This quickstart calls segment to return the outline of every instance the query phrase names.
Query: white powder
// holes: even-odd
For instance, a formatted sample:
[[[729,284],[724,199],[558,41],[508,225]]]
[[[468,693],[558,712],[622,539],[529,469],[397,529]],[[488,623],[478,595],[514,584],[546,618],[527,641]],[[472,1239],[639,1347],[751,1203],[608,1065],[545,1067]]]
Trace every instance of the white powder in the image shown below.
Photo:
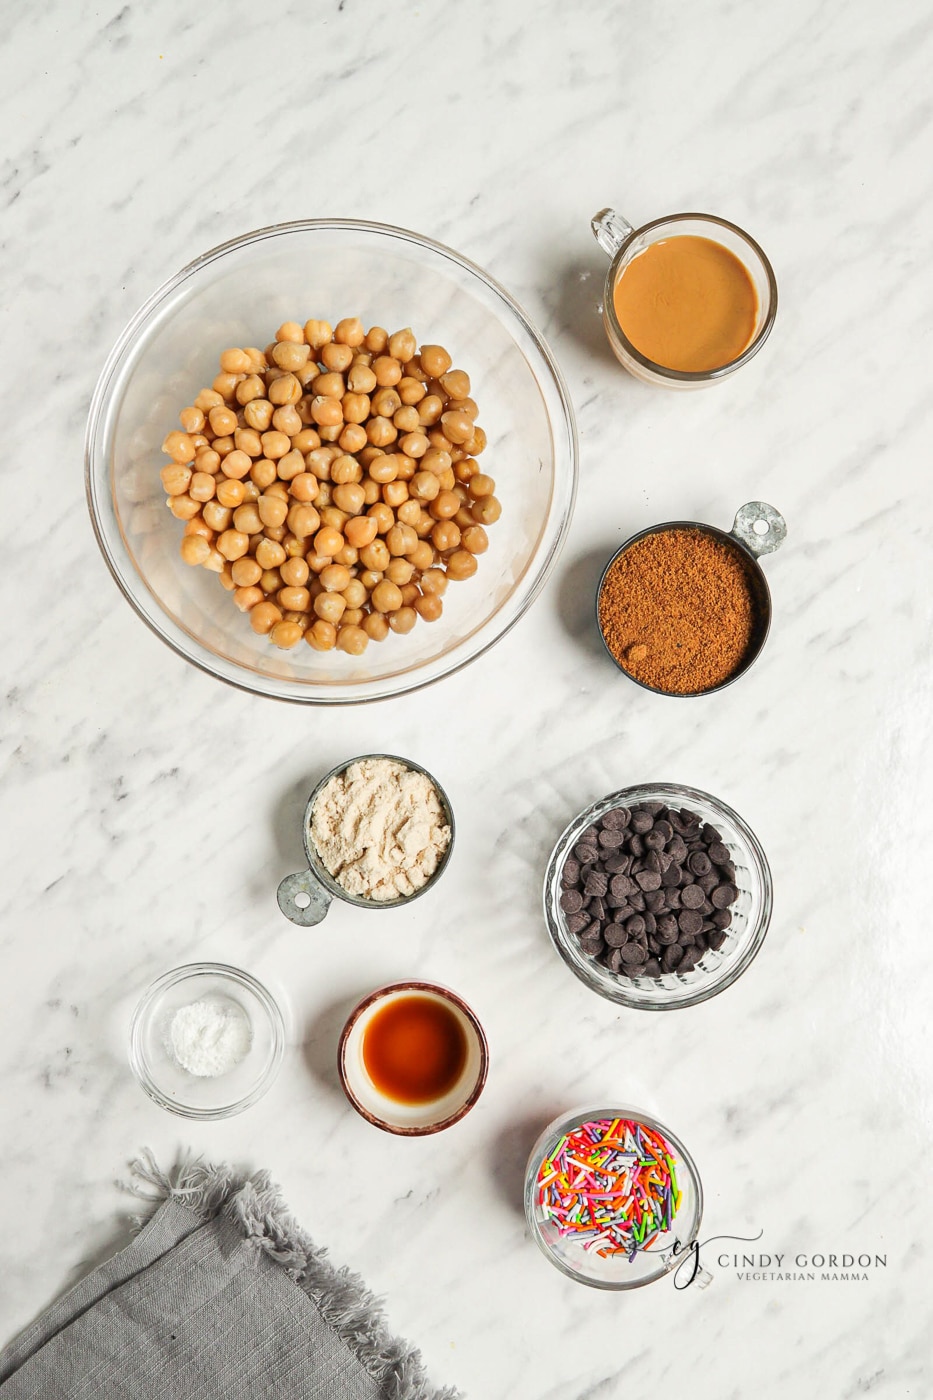
[[[251,1048],[252,1032],[249,1020],[241,1008],[231,1001],[201,1000],[180,1008],[173,1015],[169,1031],[170,1047],[178,1064],[194,1076],[216,1077],[230,1072],[242,1061]]]
[[[426,776],[390,759],[362,759],[326,783],[315,804],[311,821],[311,840],[325,868],[348,893],[377,901],[387,901],[414,893],[429,880],[450,842],[451,834],[435,785]]]

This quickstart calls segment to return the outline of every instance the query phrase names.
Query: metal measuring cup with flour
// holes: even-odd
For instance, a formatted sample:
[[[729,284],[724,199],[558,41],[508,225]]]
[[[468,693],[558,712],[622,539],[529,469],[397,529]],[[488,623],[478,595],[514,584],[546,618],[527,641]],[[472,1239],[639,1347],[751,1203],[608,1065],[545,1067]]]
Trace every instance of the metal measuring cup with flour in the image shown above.
[[[302,836],[308,868],[285,877],[277,888],[279,909],[295,924],[311,927],[323,921],[334,898],[365,909],[387,909],[406,904],[432,887],[446,868],[453,850],[455,827],[451,804],[441,785],[427,770],[410,760],[387,754],[370,754],[337,765],[316,786],[309,797],[303,817]]]

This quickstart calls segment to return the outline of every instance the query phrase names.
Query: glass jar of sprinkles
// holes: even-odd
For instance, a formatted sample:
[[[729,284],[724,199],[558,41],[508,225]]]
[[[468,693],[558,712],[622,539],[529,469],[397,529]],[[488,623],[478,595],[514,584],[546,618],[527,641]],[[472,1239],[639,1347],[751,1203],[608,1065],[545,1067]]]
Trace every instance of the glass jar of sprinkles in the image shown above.
[[[525,1213],[533,1238],[546,1256],[561,1272],[578,1282],[608,1291],[639,1287],[666,1275],[679,1263],[698,1237],[703,1207],[702,1185],[695,1163],[679,1139],[654,1117],[630,1106],[605,1109],[599,1106],[563,1115],[548,1125],[533,1147],[526,1170],[524,1196]]]

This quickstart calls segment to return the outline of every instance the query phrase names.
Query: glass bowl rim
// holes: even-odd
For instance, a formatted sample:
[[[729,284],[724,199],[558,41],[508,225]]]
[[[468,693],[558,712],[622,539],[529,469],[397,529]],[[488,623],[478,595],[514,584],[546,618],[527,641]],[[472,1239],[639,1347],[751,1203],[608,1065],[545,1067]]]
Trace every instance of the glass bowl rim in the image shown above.
[[[164,1109],[184,1118],[203,1120],[216,1120],[232,1117],[250,1107],[263,1096],[277,1076],[284,1055],[285,1041],[285,1027],[282,1014],[277,1002],[265,986],[250,974],[229,964],[204,961],[185,964],[169,970],[153,981],[143,993],[135,1007],[129,1029],[129,1061],[136,1080],[151,1100]],[[246,988],[257,998],[268,1018],[274,1044],[268,1065],[249,1093],[234,1101],[216,1108],[203,1108],[179,1103],[164,1094],[151,1074],[142,1045],[143,1024],[162,995],[172,988],[196,977],[205,975],[214,976]]]
[[[615,335],[628,355],[649,373],[677,383],[700,385],[718,381],[736,371],[754,357],[769,337],[776,318],[778,303],[778,291],[776,277],[770,261],[757,241],[740,226],[719,216],[694,211],[664,215],[632,229],[611,260],[605,283],[604,312]],[[675,370],[652,360],[637,350],[622,329],[615,311],[613,292],[618,268],[634,239],[663,225],[691,220],[722,226],[738,235],[756,252],[764,269],[769,293],[768,312],[754,337],[740,354],[726,364],[710,370],[696,371]]]
[[[369,220],[334,217],[285,221],[249,231],[208,249],[160,284],[131,317],[111,349],[95,385],[86,425],[84,447],[86,501],[97,545],[114,582],[139,619],[178,656],[210,676],[246,693],[302,705],[345,705],[364,704],[412,693],[458,672],[490,650],[521,620],[547,584],[570,530],[579,482],[579,441],[573,404],[565,379],[546,341],[516,299],[482,268],[447,245],[403,227]],[[426,249],[470,273],[496,295],[516,319],[542,359],[560,405],[570,469],[569,492],[553,537],[538,565],[530,590],[507,625],[467,656],[435,675],[417,678],[426,663],[420,663],[411,674],[380,694],[319,695],[298,689],[300,682],[283,682],[257,674],[254,682],[247,678],[246,669],[231,661],[231,674],[213,664],[210,648],[193,637],[193,650],[147,614],[137,602],[130,583],[124,580],[119,560],[102,526],[101,486],[94,473],[105,412],[114,385],[140,335],[160,305],[187,280],[233,251],[285,234],[324,230],[354,232],[388,237]],[[128,552],[129,576],[145,582]],[[297,689],[280,691],[283,684]]]
[[[654,1115],[628,1104],[607,1109],[597,1104],[568,1111],[555,1118],[544,1128],[532,1147],[525,1169],[523,1199],[526,1222],[536,1244],[552,1265],[573,1281],[605,1291],[625,1291],[645,1286],[668,1275],[681,1257],[685,1257],[699,1234],[704,1208],[704,1195],[701,1175],[695,1161],[678,1136]],[[667,1266],[648,1277],[617,1282],[588,1278],[559,1259],[541,1235],[539,1222],[535,1219],[533,1199],[538,1170],[547,1145],[558,1141],[567,1131],[589,1121],[605,1118],[629,1118],[645,1124],[659,1133],[676,1148],[679,1158],[685,1164],[696,1194],[695,1218],[690,1239],[684,1242],[677,1254],[673,1253]]]
[[[742,817],[727,803],[703,790],[686,785],[659,782],[634,784],[608,794],[580,811],[564,828],[554,845],[548,858],[543,885],[543,901],[546,925],[552,942],[563,961],[588,989],[606,1000],[635,1009],[659,1012],[680,1010],[707,1001],[733,985],[747,969],[759,952],[769,928],[773,909],[773,881],[767,856],[758,838]],[[550,895],[570,848],[566,839],[573,829],[591,822],[596,812],[642,800],[670,797],[692,799],[708,806],[713,814],[722,813],[736,828],[746,843],[761,883],[761,906],[756,927],[747,945],[728,962],[726,975],[711,985],[709,975],[694,990],[681,998],[669,996],[663,1000],[646,997],[635,988],[629,990],[619,978],[614,984],[614,991],[595,981],[587,966],[582,965],[573,954],[569,940],[572,936],[564,933],[559,910]]]

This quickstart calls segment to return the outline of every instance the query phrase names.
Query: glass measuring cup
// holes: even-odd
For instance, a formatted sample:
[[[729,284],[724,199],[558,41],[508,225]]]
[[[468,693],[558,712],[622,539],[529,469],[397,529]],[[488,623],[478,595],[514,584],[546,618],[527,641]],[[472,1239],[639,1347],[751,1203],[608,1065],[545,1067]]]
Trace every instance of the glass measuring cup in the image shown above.
[[[606,208],[592,218],[591,227],[596,240],[611,260],[606,279],[603,298],[603,323],[609,343],[620,364],[641,382],[676,389],[705,387],[726,378],[754,357],[769,335],[775,320],[778,299],[776,279],[770,263],[760,246],[741,227],[714,216],[698,213],[681,213],[656,219],[636,229],[616,211]],[[661,240],[680,236],[704,237],[724,247],[740,261],[754,284],[758,303],[755,326],[750,342],[738,356],[724,365],[701,371],[676,370],[654,362],[641,353],[626,336],[619,322],[614,303],[614,293],[619,278],[633,259]]]

